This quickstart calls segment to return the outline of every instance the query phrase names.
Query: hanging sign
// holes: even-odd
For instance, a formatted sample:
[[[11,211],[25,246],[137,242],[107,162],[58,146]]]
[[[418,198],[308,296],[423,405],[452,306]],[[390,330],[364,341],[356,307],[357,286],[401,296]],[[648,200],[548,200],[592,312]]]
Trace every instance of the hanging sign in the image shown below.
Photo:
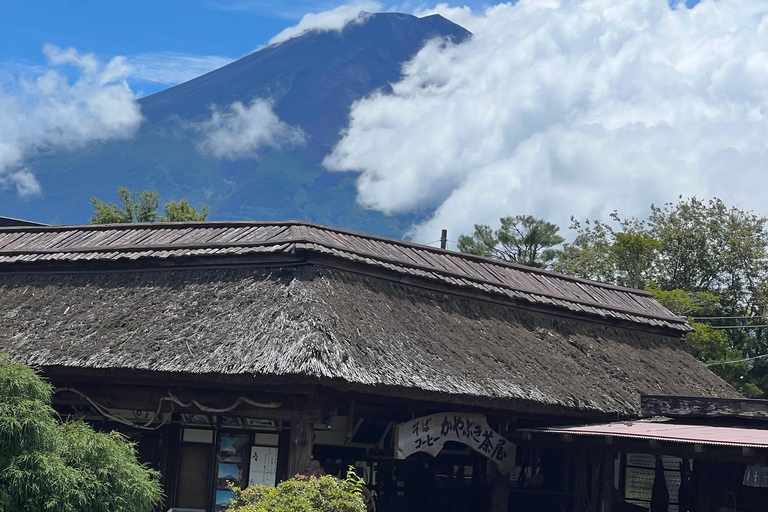
[[[482,414],[460,413],[453,413],[445,412],[422,417],[397,425],[396,430],[396,449],[395,458],[404,459],[416,452],[426,452],[435,457],[440,451],[447,440],[465,444],[482,454],[498,465],[502,470],[509,472],[514,468],[515,460],[515,445],[507,440],[488,426],[486,417]]]
[[[757,487],[768,487],[768,467],[760,466],[747,466],[744,474],[743,483],[744,486]]]

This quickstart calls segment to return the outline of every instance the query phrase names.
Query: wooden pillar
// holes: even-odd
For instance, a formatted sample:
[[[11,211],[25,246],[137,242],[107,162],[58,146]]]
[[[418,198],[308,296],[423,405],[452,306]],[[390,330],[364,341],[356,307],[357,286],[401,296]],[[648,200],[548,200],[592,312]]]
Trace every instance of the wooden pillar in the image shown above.
[[[614,504],[614,455],[610,450],[606,450],[603,454],[602,461],[600,465],[600,500],[598,508],[598,512],[612,512]]]
[[[495,464],[491,463],[492,470],[493,485],[491,495],[491,512],[507,512],[509,507],[509,481],[510,475],[501,471]]]
[[[290,478],[297,474],[303,474],[307,469],[313,450],[314,428],[312,423],[303,418],[291,421],[291,430],[289,451],[288,474]]]
[[[600,495],[600,479],[601,475],[600,466],[596,459],[600,455],[595,452],[591,452],[590,455],[591,468],[590,477],[590,483],[589,512],[598,512],[598,507]]]
[[[588,512],[590,500],[589,491],[589,479],[588,466],[586,460],[586,453],[580,450],[573,453],[574,485],[573,512]]]
[[[710,486],[708,466],[712,464],[699,459],[694,459],[693,464],[693,478],[695,482],[696,493],[695,504],[695,510],[698,512],[709,512],[711,509],[710,505],[711,501],[709,485]]]
[[[163,511],[176,506],[178,482],[178,473],[180,458],[181,426],[177,424],[172,424],[163,428],[163,438],[165,445],[163,450],[165,458],[162,465],[161,478],[164,494]]]

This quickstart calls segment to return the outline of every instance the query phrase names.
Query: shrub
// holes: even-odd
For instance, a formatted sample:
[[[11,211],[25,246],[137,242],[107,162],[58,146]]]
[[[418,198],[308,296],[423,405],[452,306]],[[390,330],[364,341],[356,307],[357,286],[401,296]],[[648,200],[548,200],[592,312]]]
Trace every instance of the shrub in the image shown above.
[[[362,496],[362,480],[356,476],[351,467],[344,481],[329,475],[318,477],[306,477],[298,476],[281,483],[275,487],[261,486],[254,486],[241,490],[234,488],[235,498],[227,512],[366,512]]]
[[[81,422],[59,423],[50,404],[52,389],[30,368],[10,362],[7,357],[0,354],[0,511],[50,512],[152,512],[160,501],[161,493],[157,472],[147,469],[137,461],[134,446],[118,433],[100,433]]]

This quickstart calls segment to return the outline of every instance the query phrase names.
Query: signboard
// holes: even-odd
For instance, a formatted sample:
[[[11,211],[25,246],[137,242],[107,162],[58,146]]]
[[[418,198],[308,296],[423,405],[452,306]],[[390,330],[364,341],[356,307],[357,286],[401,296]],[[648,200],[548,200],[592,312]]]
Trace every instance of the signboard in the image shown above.
[[[446,441],[453,441],[465,444],[482,454],[498,465],[503,471],[511,472],[515,465],[515,445],[510,442],[490,428],[484,415],[467,413],[454,413],[445,412],[422,417],[397,425],[396,430],[395,455],[396,459],[404,459],[416,452],[426,452],[435,457],[440,451]]]
[[[768,487],[768,467],[760,466],[748,466],[744,473],[743,484],[744,486],[757,487]]]
[[[274,486],[276,479],[278,447],[251,446],[251,454],[249,474],[249,485],[261,485]]]

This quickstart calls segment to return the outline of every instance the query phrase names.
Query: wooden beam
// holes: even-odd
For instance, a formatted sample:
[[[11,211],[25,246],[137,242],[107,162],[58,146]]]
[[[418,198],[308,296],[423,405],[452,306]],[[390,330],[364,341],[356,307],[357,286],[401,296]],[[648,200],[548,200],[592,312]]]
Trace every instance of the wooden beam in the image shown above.
[[[92,402],[109,409],[123,409],[155,412],[162,401],[162,412],[170,412],[172,402],[175,413],[206,414],[290,421],[300,416],[320,422],[320,413],[318,401],[299,396],[267,394],[239,391],[232,392],[182,389],[174,389],[144,386],[129,386],[111,387],[88,384],[76,384],[70,388],[58,387],[53,398],[53,405],[93,406]],[[279,405],[279,407],[258,407],[243,401],[229,411],[211,412],[211,410],[226,409],[237,403],[241,397],[260,403]],[[172,396],[180,402],[192,405],[183,408],[178,402],[167,400]],[[193,399],[204,408],[192,404]]]
[[[768,400],[697,397],[688,397],[649,395],[641,395],[641,407],[643,416],[696,417],[725,417],[751,419],[768,420]]]

